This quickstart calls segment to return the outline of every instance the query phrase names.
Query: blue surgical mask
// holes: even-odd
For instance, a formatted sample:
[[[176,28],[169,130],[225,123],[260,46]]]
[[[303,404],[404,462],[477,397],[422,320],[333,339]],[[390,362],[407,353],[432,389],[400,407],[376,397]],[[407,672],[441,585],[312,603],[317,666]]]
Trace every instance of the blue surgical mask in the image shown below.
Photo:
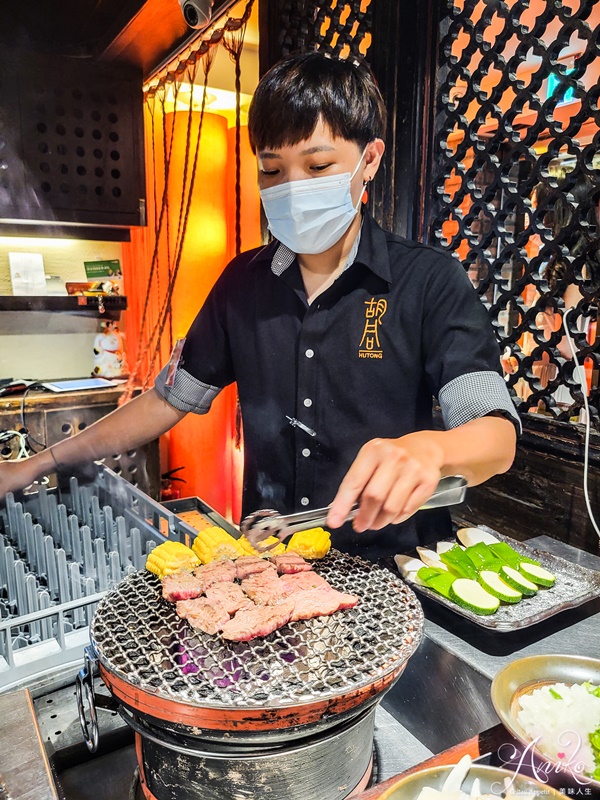
[[[351,193],[351,183],[361,164],[366,150],[365,146],[354,172],[294,181],[260,190],[260,194],[269,229],[273,236],[295,253],[310,254],[318,254],[324,252],[338,242],[353,222],[360,206],[360,197],[357,206],[353,204]]]

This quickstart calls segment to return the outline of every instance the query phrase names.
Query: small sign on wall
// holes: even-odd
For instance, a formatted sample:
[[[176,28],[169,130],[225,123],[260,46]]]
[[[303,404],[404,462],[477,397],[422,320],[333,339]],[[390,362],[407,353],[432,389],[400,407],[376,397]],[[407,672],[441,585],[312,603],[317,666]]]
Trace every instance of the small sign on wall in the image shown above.
[[[119,259],[107,259],[109,260],[88,261],[84,262],[87,279],[95,279],[105,277],[121,278],[122,276],[121,264]]]

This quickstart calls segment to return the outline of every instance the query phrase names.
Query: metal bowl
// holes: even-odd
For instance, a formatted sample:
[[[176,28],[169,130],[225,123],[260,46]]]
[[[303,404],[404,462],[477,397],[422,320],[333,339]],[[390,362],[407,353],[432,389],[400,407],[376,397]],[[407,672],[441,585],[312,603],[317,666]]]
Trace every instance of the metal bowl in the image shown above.
[[[526,747],[532,747],[535,754],[541,761],[555,766],[568,776],[569,772],[560,761],[549,758],[532,745],[532,740],[517,721],[517,715],[520,710],[520,698],[538,688],[556,683],[564,683],[570,685],[587,682],[600,685],[600,660],[582,656],[562,655],[541,655],[523,658],[512,662],[498,672],[493,680],[491,688],[491,697],[495,710],[503,724],[512,736]],[[600,789],[600,782],[585,777],[585,787]],[[583,780],[581,775],[571,774],[572,780],[579,784]]]
[[[511,771],[485,765],[473,764],[470,769],[462,785],[462,791],[469,793],[475,779],[479,779],[482,792],[502,797],[506,778],[513,782],[509,786],[517,797],[520,793],[538,791],[539,800],[546,800],[553,797],[559,797],[564,800],[564,795],[552,788],[526,776],[517,774]],[[421,790],[427,787],[440,790],[453,767],[446,765],[422,770],[401,779],[381,796],[379,800],[416,800]]]

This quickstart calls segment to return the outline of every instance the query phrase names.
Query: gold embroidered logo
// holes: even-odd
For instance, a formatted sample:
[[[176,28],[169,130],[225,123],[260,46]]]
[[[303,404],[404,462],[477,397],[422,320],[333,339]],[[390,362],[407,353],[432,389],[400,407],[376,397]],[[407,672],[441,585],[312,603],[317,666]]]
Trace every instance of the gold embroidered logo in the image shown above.
[[[383,299],[376,300],[373,298],[365,302],[366,309],[365,314],[365,327],[359,347],[359,358],[381,359],[383,357],[379,336],[379,327],[387,309],[387,302]]]

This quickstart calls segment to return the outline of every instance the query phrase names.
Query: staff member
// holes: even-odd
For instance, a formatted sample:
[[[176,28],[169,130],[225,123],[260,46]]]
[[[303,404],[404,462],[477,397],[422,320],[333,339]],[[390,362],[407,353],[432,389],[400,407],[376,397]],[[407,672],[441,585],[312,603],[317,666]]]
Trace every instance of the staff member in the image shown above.
[[[236,381],[244,423],[245,461],[243,514],[268,506],[287,513],[333,503],[327,526],[338,529],[356,500],[361,505],[353,524],[335,532],[334,545],[375,559],[450,533],[448,512],[416,512],[444,474],[463,474],[472,486],[510,467],[515,449],[517,416],[499,369],[499,352],[485,311],[460,264],[446,254],[383,231],[360,204],[365,188],[378,171],[384,149],[385,111],[382,97],[368,69],[312,52],[285,59],[261,79],[249,113],[249,136],[258,161],[260,195],[274,240],[269,245],[240,255],[226,267],[189,331],[180,360],[160,373],[153,388],[77,435],[25,461],[0,464],[0,494],[25,485],[52,468],[131,449],[166,432],[188,413],[206,413],[219,390]],[[432,399],[439,399],[447,431],[432,431]]]

